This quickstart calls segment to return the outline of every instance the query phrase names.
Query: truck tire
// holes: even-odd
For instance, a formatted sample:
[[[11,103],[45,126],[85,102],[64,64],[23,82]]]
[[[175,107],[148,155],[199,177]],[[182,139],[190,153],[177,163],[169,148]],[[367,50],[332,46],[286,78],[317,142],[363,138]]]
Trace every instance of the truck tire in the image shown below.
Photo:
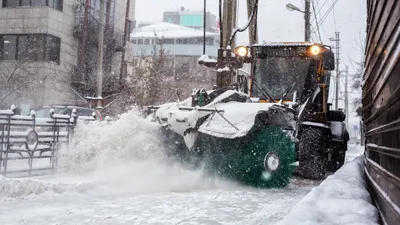
[[[315,127],[307,127],[301,132],[299,141],[300,140],[298,152],[299,158],[299,171],[302,176],[308,179],[312,179],[317,180],[324,178],[326,171],[327,163],[326,150],[325,133],[326,133],[323,129]]]
[[[331,172],[335,172],[340,168],[342,167],[345,161],[345,153],[347,150],[347,142],[343,143],[333,143],[332,155],[330,161],[329,161],[327,166],[327,170]]]
[[[346,117],[346,114],[344,112],[337,110],[330,110],[332,111],[328,111],[327,116],[328,121],[337,121],[341,122],[345,121]]]

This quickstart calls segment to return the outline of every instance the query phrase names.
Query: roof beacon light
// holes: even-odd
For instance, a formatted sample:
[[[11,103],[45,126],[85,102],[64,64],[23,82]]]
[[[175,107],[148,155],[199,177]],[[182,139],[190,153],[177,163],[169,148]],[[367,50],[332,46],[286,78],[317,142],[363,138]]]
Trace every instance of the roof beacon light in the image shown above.
[[[319,46],[315,45],[311,47],[310,50],[311,54],[314,55],[318,55],[319,54],[321,50]]]
[[[241,57],[246,57],[248,54],[248,47],[244,46],[240,46],[236,48],[235,51],[236,55],[240,56]]]

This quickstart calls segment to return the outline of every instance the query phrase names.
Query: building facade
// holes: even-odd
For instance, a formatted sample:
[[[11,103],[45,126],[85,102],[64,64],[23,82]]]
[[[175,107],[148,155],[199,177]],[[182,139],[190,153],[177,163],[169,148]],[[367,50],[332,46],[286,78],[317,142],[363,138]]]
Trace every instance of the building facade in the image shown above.
[[[2,81],[2,105],[14,103],[18,104],[23,108],[27,108],[36,107],[40,105],[60,103],[63,104],[69,104],[74,103],[75,98],[73,93],[70,88],[70,76],[73,65],[76,65],[77,57],[77,40],[72,37],[74,21],[73,1],[54,0],[52,1],[22,1],[0,0],[0,69],[2,76],[12,76],[8,82]]]
[[[195,11],[187,10],[186,11],[184,7],[180,7],[180,11],[170,11],[164,12],[163,17],[163,22],[166,22],[175,24],[179,25],[196,29],[203,30],[204,24],[203,19],[204,21],[204,12],[202,11]],[[206,31],[211,32],[217,32],[218,28],[216,16],[213,14],[207,11],[206,16]]]
[[[81,98],[88,93],[78,89],[76,83],[77,68],[81,59],[80,50],[82,39],[78,32],[81,27],[82,10],[85,6],[86,0],[0,0],[0,75],[7,78],[0,80],[0,105],[4,107],[12,103],[17,104],[23,109],[32,108],[52,104],[82,104],[86,102]],[[121,17],[125,18],[126,0],[105,0],[105,4],[113,6],[109,12],[109,26],[113,27],[113,31],[106,34],[112,36],[113,44],[124,37],[116,34],[123,34],[125,22]],[[100,0],[90,0],[89,17],[98,18]],[[117,58],[121,58],[121,50],[112,49],[105,53],[104,58],[108,57],[108,61],[113,62]],[[104,70],[115,71],[120,71],[121,60],[118,62],[106,64]],[[98,43],[94,42],[84,54],[97,56],[97,49]],[[135,1],[131,0],[129,20],[134,21],[134,13]],[[95,39],[96,35],[92,32],[92,36],[87,36],[90,40]],[[83,70],[87,73],[93,73],[93,70]]]

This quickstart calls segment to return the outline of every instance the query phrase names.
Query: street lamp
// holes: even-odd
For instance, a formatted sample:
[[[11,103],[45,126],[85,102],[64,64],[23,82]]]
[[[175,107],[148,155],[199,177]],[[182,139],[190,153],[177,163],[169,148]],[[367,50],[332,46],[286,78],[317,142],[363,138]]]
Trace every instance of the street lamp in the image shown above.
[[[304,13],[306,12],[299,9],[299,8],[294,5],[290,3],[289,2],[286,6],[286,9],[290,11],[298,11]]]
[[[296,11],[304,13],[305,25],[305,41],[308,42],[310,41],[311,32],[310,29],[310,0],[305,0],[305,9],[304,11],[294,5],[290,3],[289,2],[286,6],[286,9],[290,11]]]

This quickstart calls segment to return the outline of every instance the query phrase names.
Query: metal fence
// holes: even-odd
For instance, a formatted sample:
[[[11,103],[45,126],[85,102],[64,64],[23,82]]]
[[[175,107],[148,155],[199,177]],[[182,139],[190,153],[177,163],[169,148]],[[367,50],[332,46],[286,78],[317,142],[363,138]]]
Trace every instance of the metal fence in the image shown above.
[[[0,174],[4,176],[17,173],[28,173],[30,177],[33,172],[46,170],[55,171],[58,165],[58,153],[61,146],[68,146],[70,140],[74,132],[74,129],[77,123],[78,117],[74,108],[71,115],[56,114],[51,110],[48,118],[37,118],[34,110],[32,110],[29,115],[25,116],[20,115],[16,115],[16,110],[13,106],[8,110],[0,110]],[[34,167],[34,162],[39,159],[49,159],[48,164]],[[95,117],[80,117],[78,118],[86,121],[95,120]],[[16,167],[10,168],[10,163],[18,163]]]

